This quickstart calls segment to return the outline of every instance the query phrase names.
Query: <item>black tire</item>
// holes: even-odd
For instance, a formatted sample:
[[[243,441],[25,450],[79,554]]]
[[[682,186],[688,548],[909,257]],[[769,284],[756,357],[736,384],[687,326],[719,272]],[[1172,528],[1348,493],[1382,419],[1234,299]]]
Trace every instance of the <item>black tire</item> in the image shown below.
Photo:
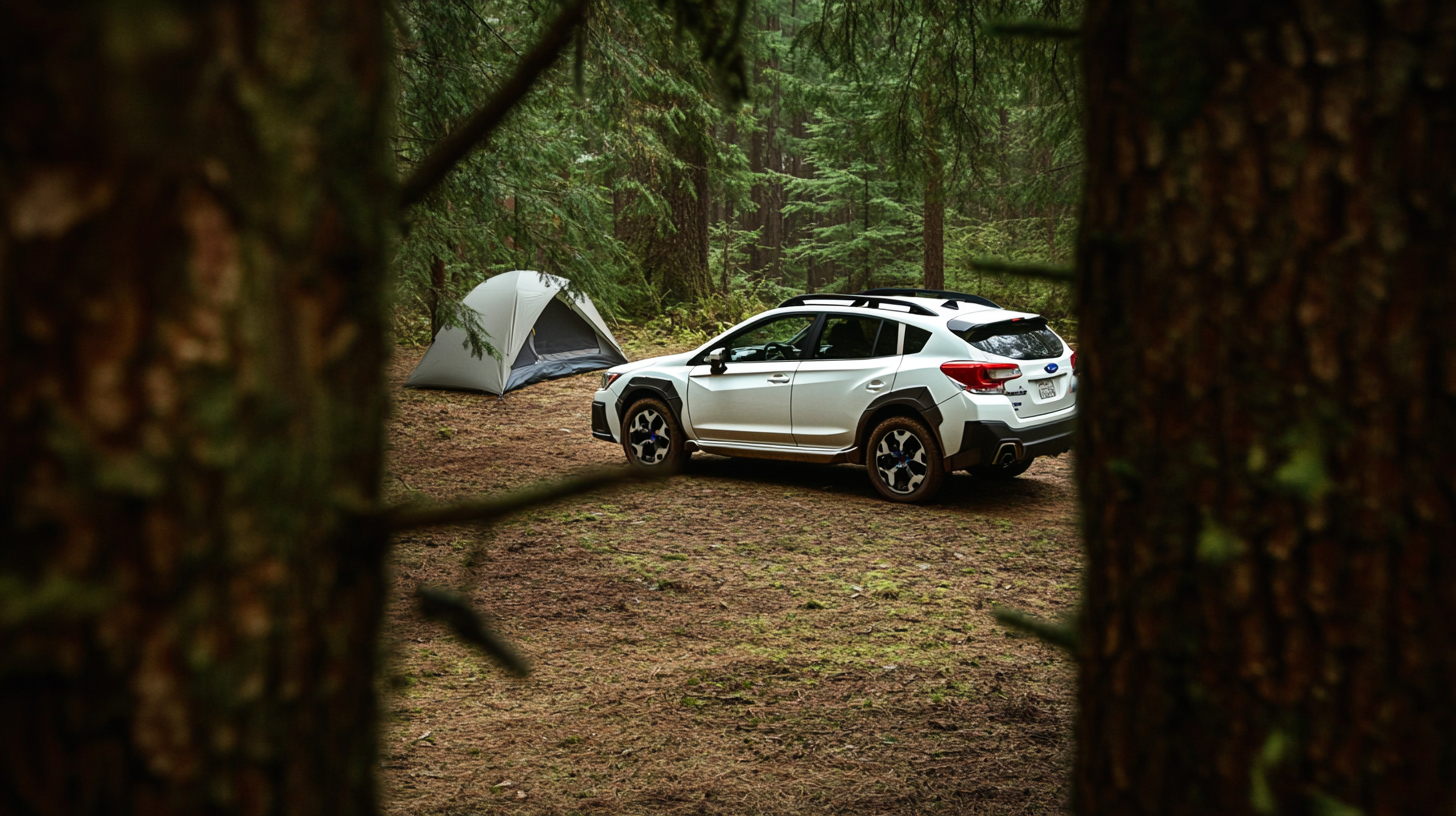
[[[943,461],[937,440],[923,421],[898,415],[884,420],[871,433],[867,450],[867,468],[871,483],[882,497],[890,501],[908,503],[927,501],[939,491],[944,474]]]
[[[686,437],[675,415],[660,399],[644,398],[633,403],[624,414],[621,426],[624,452],[630,465],[647,469],[677,471],[687,460]]]
[[[978,478],[997,480],[1008,480],[1016,478],[1028,470],[1036,457],[1028,457],[1005,465],[978,465],[967,468],[967,472]]]

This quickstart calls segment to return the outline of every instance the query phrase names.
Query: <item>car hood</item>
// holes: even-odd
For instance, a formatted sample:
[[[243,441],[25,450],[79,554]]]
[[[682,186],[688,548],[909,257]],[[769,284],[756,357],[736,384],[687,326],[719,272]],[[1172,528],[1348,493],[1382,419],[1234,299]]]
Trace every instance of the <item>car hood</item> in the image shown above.
[[[613,367],[609,372],[613,373],[624,374],[650,367],[665,365],[682,365],[692,356],[693,352],[683,352],[685,353],[648,358],[631,362]]]

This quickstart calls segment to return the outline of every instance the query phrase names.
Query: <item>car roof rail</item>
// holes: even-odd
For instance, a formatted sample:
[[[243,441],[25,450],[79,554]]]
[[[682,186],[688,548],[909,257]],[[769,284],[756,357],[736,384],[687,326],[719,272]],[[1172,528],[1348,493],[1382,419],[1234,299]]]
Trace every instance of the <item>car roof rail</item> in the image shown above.
[[[778,308],[824,304],[845,304],[852,308],[864,308],[877,309],[888,306],[887,311],[904,311],[912,314],[924,316],[936,316],[935,312],[921,305],[891,298],[873,296],[865,294],[812,293],[793,297],[780,304]]]
[[[912,297],[923,297],[948,300],[945,305],[953,309],[955,301],[966,302],[996,308],[1000,308],[998,304],[982,296],[943,290],[911,288],[875,288],[859,293],[865,295]]]

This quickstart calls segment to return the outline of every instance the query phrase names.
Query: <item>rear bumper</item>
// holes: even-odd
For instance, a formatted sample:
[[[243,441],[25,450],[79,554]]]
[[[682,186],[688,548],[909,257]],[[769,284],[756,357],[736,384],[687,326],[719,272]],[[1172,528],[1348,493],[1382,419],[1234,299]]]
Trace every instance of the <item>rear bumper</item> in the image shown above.
[[[996,461],[998,451],[1015,453],[1016,460],[1032,457],[1055,455],[1069,451],[1072,447],[1076,423],[1075,415],[1055,422],[1016,430],[1001,421],[969,421],[965,423],[960,450],[945,459],[946,470],[958,470],[981,464],[989,464]]]
[[[595,438],[613,443],[617,442],[608,423],[607,412],[607,406],[600,402],[593,402],[591,414],[592,434]]]

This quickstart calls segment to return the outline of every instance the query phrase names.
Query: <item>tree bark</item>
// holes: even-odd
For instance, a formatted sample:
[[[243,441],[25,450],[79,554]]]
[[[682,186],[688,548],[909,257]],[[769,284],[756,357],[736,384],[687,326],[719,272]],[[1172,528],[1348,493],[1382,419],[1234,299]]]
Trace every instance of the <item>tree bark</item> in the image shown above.
[[[384,10],[368,0],[183,3],[11,1],[0,9],[0,381],[0,812],[87,814],[363,814],[375,811],[375,679],[386,533],[362,514],[378,500],[381,466],[384,259],[395,184],[387,149],[389,87]]]
[[[442,316],[440,312],[440,305],[444,295],[446,280],[446,266],[443,259],[437,255],[432,257],[431,274],[431,286],[428,296],[428,305],[431,322],[431,339],[437,336],[443,325]]]
[[[670,299],[681,302],[691,302],[707,296],[711,291],[708,258],[709,245],[707,212],[708,178],[704,148],[689,131],[673,137],[676,157],[686,165],[685,171],[663,167],[660,172],[663,195],[672,212],[670,228],[659,225],[659,233],[645,246],[644,271],[649,280],[660,286]]]
[[[944,271],[944,217],[945,205],[940,175],[936,173],[928,177],[926,181],[923,221],[924,263],[924,286],[928,289],[943,290],[945,286]]]
[[[767,185],[761,181],[756,181],[750,189],[750,200],[754,209],[741,212],[741,229],[757,233],[748,247],[745,269],[751,280],[762,280],[766,261],[764,243],[766,235],[766,220],[769,208]],[[761,176],[766,171],[766,141],[763,129],[767,127],[767,122],[761,122],[749,136],[749,170],[756,176]],[[755,65],[755,86],[762,87],[763,70],[761,66]]]
[[[1088,552],[1073,801],[1081,814],[1399,814],[1456,812],[1456,457],[1451,430],[1456,423],[1456,161],[1456,7],[1449,3],[1313,4],[1281,2],[1184,5],[1095,0],[1083,25],[1089,172],[1078,248],[1082,425],[1077,462]]]
[[[782,181],[776,176],[765,183],[764,198],[765,207],[762,220],[764,227],[761,243],[764,248],[764,269],[771,278],[780,284],[785,283],[783,264],[784,226],[783,222],[784,190]],[[766,169],[777,175],[784,172],[783,152],[779,135],[781,111],[780,62],[777,52],[773,52],[768,62],[773,78],[765,131],[765,151]],[[771,38],[781,36],[782,26],[778,14],[769,14],[766,30]]]
[[[925,124],[925,181],[923,207],[923,286],[928,289],[941,290],[945,289],[944,276],[944,223],[945,201],[943,185],[944,168],[939,149],[940,117],[936,101],[928,86],[922,91],[922,106]]]

